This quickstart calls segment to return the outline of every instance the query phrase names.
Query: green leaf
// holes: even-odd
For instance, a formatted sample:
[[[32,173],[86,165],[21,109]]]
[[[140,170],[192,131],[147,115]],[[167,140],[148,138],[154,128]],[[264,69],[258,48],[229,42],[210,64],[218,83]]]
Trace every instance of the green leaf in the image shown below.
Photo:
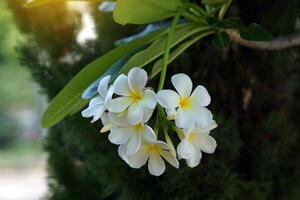
[[[224,48],[228,46],[230,42],[230,39],[227,33],[225,32],[220,32],[216,34],[215,34],[212,40],[212,45],[216,48],[220,49]]]
[[[246,39],[244,40],[255,41],[269,41],[273,39],[272,33],[262,26],[258,24],[254,23],[252,23],[247,27],[241,30],[240,29],[240,34],[241,38]]]
[[[145,24],[164,19],[175,15],[178,8],[184,4],[179,0],[167,0],[169,1],[163,0],[118,0],[113,15],[114,20],[118,23],[124,25],[129,23],[132,24]]]
[[[133,41],[125,45],[116,48],[97,59],[88,65],[79,72],[52,101],[45,112],[42,119],[42,123],[43,127],[50,127],[54,125],[60,121],[69,114],[72,113],[82,106],[84,101],[81,97],[84,90],[95,80],[104,73],[121,58],[137,48],[147,44],[158,38],[167,32],[165,30],[161,30],[156,32],[151,33],[144,37]]]
[[[238,17],[231,17],[233,18],[228,18],[222,21],[222,28],[230,28],[240,30],[245,28],[245,26],[241,19]]]
[[[226,0],[202,0],[202,3],[205,5],[213,6],[217,5],[224,4]]]
[[[138,66],[138,67],[142,67],[148,64],[153,61],[164,53],[164,50],[166,42],[166,38],[161,38],[153,43],[146,49],[138,53],[130,59],[126,65],[121,69],[120,73],[126,73],[132,68]],[[173,47],[178,44],[185,39],[192,35],[197,33],[208,29],[208,27],[201,27],[200,28],[198,24],[187,24],[183,26],[182,27],[182,28],[176,30],[174,33],[172,42],[171,47]]]
[[[181,44],[170,54],[168,64],[172,62],[179,56],[187,49],[192,45],[198,41],[199,40],[215,32],[211,31],[207,31],[209,32],[205,32],[201,33],[197,36],[192,39],[185,42]],[[150,79],[154,78],[157,74],[158,75],[161,70],[163,62],[163,60],[162,58],[158,60],[154,65],[151,72]]]

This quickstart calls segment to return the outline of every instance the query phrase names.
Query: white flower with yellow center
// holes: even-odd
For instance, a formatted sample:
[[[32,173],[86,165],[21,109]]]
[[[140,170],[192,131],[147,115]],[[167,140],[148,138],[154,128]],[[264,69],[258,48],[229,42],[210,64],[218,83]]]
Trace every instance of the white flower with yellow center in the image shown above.
[[[130,156],[129,157],[126,153],[126,146],[124,145],[120,145],[118,152],[120,156],[127,164],[133,168],[140,168],[148,162],[148,169],[151,175],[158,176],[160,176],[164,172],[166,167],[163,158],[168,162],[175,168],[179,168],[179,163],[175,156],[171,153],[170,149],[167,144],[161,141],[154,140],[150,141],[145,141],[142,145],[138,152]]]
[[[211,100],[210,96],[205,88],[205,87],[199,85],[195,89],[192,94],[193,85],[190,77],[185,74],[177,74],[171,77],[172,83],[177,91],[169,90],[165,90],[159,91],[157,95],[159,104],[166,109],[168,115],[168,119],[175,119],[176,126],[180,128],[190,128],[195,124],[201,127],[205,127],[209,124],[212,119],[212,115],[210,111],[205,107],[209,105]]]
[[[143,140],[155,140],[156,136],[152,128],[145,123],[148,121],[152,114],[152,111],[146,110],[144,116],[141,122],[135,125],[131,125],[127,120],[127,110],[122,113],[108,113],[108,118],[103,116],[102,121],[104,125],[104,131],[110,130],[110,133],[108,137],[111,143],[119,145],[126,144],[126,154],[129,155],[135,154],[139,149],[141,145]]]
[[[93,118],[91,122],[93,122],[92,123],[98,120],[107,109],[112,99],[113,91],[113,86],[108,87],[110,79],[110,76],[105,76],[100,82],[98,88],[98,94],[96,97],[92,98],[89,104],[88,108],[87,108],[81,112],[82,116],[86,118],[94,117]]]
[[[201,151],[207,153],[212,154],[215,150],[217,145],[215,139],[209,135],[209,134],[211,130],[217,127],[216,121],[212,121],[210,125],[206,128],[202,128],[196,127],[188,129],[184,129],[184,137],[181,141],[177,147],[177,151],[179,159],[186,159],[187,165],[190,167],[195,167],[199,164],[202,157],[202,155]]]
[[[128,76],[122,74],[122,75],[118,76],[113,85],[115,94],[122,96],[112,100],[109,109],[110,112],[116,113],[120,113],[124,111],[128,108],[127,116],[128,122],[132,125],[138,124],[142,121],[145,109],[153,110],[157,103],[157,98],[155,93],[151,90],[145,88],[148,77],[146,71],[140,68],[134,68],[129,71]]]

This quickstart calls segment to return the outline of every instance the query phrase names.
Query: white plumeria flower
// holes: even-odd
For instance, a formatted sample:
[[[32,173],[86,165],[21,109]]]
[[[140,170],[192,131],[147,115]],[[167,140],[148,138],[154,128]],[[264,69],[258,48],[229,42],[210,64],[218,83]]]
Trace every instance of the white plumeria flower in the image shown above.
[[[217,144],[214,138],[209,135],[210,131],[218,126],[215,121],[212,121],[210,125],[208,127],[204,128],[194,127],[195,128],[185,129],[183,130],[184,134],[184,138],[181,141],[177,147],[177,151],[179,159],[186,159],[187,165],[190,167],[195,167],[199,164],[202,157],[202,155],[201,151],[211,154],[215,151]]]
[[[120,113],[128,108],[128,113],[127,117],[129,124],[134,125],[139,124],[142,120],[145,113],[145,109],[153,110],[157,103],[157,99],[156,95],[153,91],[149,89],[145,89],[146,83],[148,77],[146,71],[140,68],[134,68],[129,71],[128,76],[122,74],[122,75],[118,76],[113,85],[115,93],[122,96],[112,100],[109,109],[110,112],[116,113]]]
[[[115,9],[116,5],[116,2],[108,1],[104,1],[100,4],[99,9],[100,11],[105,12],[111,12]]]
[[[205,107],[209,105],[211,100],[210,96],[204,86],[199,85],[195,89],[192,94],[193,85],[190,77],[183,73],[174,75],[171,79],[172,83],[177,91],[169,90],[165,90],[159,91],[157,95],[159,104],[166,109],[167,114],[169,119],[175,119],[175,123],[177,127],[182,128],[191,128],[196,122],[196,126],[205,127],[209,124],[213,117],[211,112]]]
[[[86,118],[94,117],[93,118],[91,122],[93,122],[92,123],[98,120],[107,109],[108,105],[109,106],[112,99],[113,91],[113,86],[108,87],[110,79],[110,76],[105,76],[100,82],[98,88],[98,95],[91,100],[89,104],[88,108],[87,108],[81,112],[82,116]]]
[[[119,145],[126,144],[126,150],[127,148],[126,154],[128,155],[132,155],[136,153],[139,149],[141,145],[144,140],[155,140],[156,136],[152,128],[146,124],[145,124],[150,118],[153,112],[148,110],[148,112],[145,111],[144,119],[139,123],[135,125],[131,125],[127,120],[127,111],[123,111],[125,112],[119,114],[113,113],[108,113],[108,117],[111,124],[113,124],[112,128],[110,129],[110,133],[108,137],[109,140],[114,144]]]
[[[135,168],[140,168],[148,162],[148,169],[151,175],[158,176],[160,176],[164,172],[166,167],[163,158],[168,162],[175,168],[179,168],[179,163],[175,156],[171,153],[169,146],[164,142],[155,140],[151,140],[153,141],[145,141],[142,145],[138,152],[130,156],[129,157],[126,153],[126,146],[124,145],[120,145],[118,151],[118,152],[120,156],[130,167]]]

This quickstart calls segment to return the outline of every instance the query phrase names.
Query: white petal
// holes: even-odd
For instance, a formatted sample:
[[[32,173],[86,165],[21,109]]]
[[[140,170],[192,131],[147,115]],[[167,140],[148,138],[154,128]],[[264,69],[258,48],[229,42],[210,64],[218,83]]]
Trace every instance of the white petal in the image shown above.
[[[118,151],[119,156],[128,164],[129,164],[126,152],[127,150],[126,145],[127,147],[127,144],[123,144],[119,146]]]
[[[198,150],[195,147],[195,146],[186,139],[183,139],[179,144],[177,147],[177,150],[178,156],[181,160],[181,158],[186,159],[191,159],[196,156]]]
[[[112,12],[114,9],[116,5],[116,2],[106,1],[104,1],[100,4],[99,9],[100,11],[105,12]]]
[[[187,159],[186,162],[188,166],[192,168],[198,166],[201,160],[202,156],[201,152],[202,151],[198,150],[195,156],[190,159]]]
[[[193,106],[204,106],[204,107],[209,105],[211,101],[211,98],[206,88],[202,86],[197,86],[195,90],[193,92],[190,98],[191,104]]]
[[[143,139],[148,141],[151,142],[155,141],[156,139],[156,135],[152,128],[150,126],[146,125],[145,126],[145,131],[142,133],[141,133],[143,137]]]
[[[210,153],[208,154],[214,153],[215,150],[217,146],[217,144],[214,138],[208,135],[199,135],[195,141],[194,144],[202,151],[206,153]]]
[[[101,96],[104,98],[106,97],[108,89],[108,85],[110,80],[110,75],[103,77],[100,82],[98,88],[98,92],[100,95]]]
[[[142,147],[139,151],[131,156],[128,156],[128,161],[129,165],[133,168],[139,168],[146,164],[147,161],[149,157],[149,155]]]
[[[157,103],[157,98],[155,93],[153,92],[155,91],[149,90],[145,90],[144,93],[143,99],[141,101],[141,105],[142,103],[143,107],[145,107],[149,109],[154,109]]]
[[[177,168],[179,168],[179,163],[177,159],[172,155],[171,151],[162,151],[161,153],[162,157],[174,167]]]
[[[111,122],[113,124],[117,126],[131,126],[128,121],[127,118],[127,111],[126,111],[119,113],[115,113],[109,112],[108,115],[109,119]]]
[[[211,125],[213,121],[213,116],[212,114],[207,108],[203,107],[193,107],[190,111],[192,115],[193,115],[196,122],[196,125],[200,127],[201,128],[205,128]]]
[[[213,119],[210,124],[208,126],[201,128],[203,127],[196,127],[194,130],[195,133],[199,134],[203,134],[207,135],[209,132],[217,127],[217,124]]]
[[[176,109],[165,109],[167,116],[168,120],[175,120],[177,116],[177,112]]]
[[[114,128],[109,135],[108,138],[111,143],[119,145],[122,144],[126,143],[132,134],[132,129],[127,127],[117,127],[119,128]]]
[[[119,113],[124,111],[132,102],[130,98],[128,97],[121,97],[111,100],[110,107],[109,105],[109,110],[110,112]]]
[[[92,123],[96,121],[101,117],[104,112],[105,112],[106,108],[104,105],[92,105],[94,106],[90,106],[86,109],[81,112],[82,116],[86,118],[93,117]]]
[[[151,117],[153,113],[153,110],[149,109],[148,109],[144,107],[143,110],[143,117],[142,122],[146,123]]]
[[[104,104],[104,100],[105,101],[103,97],[99,96],[97,96],[93,98],[92,99],[89,104],[89,106],[100,105]]]
[[[181,73],[179,74],[173,75],[171,79],[172,84],[173,84],[177,91],[183,99],[184,98],[188,98],[190,96],[193,86],[192,82],[189,76],[185,74]]]
[[[122,74],[120,75],[116,78],[116,79],[113,84],[114,88],[114,92],[119,95],[125,96],[129,96],[131,92],[130,91],[128,83],[128,77],[126,75]]]
[[[178,107],[179,105],[180,100],[180,96],[175,91],[171,90],[161,90],[163,91],[159,91],[157,94],[158,101],[161,106],[167,109],[174,109]]]
[[[131,125],[135,125],[141,122],[142,122],[143,116],[143,110],[141,106],[138,104],[134,103],[130,105],[128,111],[127,117],[128,121]]]
[[[170,148],[167,143],[166,143],[162,141],[158,140],[153,144],[158,144],[161,148],[161,149],[169,151],[170,149]]]
[[[194,123],[193,125],[188,128],[184,128],[183,131],[185,137],[188,138],[191,133],[196,131],[195,130],[195,128],[196,130],[195,125]]]
[[[114,87],[112,86],[110,86],[108,90],[105,98],[104,105],[105,105],[107,109],[109,109],[111,105],[112,98],[114,91]]]
[[[158,176],[159,176],[164,172],[166,167],[165,168],[165,164],[163,160],[159,155],[155,154],[151,154],[149,160],[148,165],[148,169],[151,175]]]
[[[140,68],[136,67],[130,70],[128,74],[128,78],[129,88],[133,91],[138,91],[140,92],[144,90],[147,80],[147,75],[146,71]]]
[[[100,118],[105,111],[107,109],[103,106],[99,107],[95,112],[92,120],[91,123],[93,123],[100,119]]]
[[[108,116],[108,113],[103,113],[101,117],[101,121],[103,126],[105,126],[109,124],[111,124],[111,122]]]
[[[127,145],[127,155],[130,156],[134,154],[140,149],[141,143],[141,135],[137,133],[133,133]]]
[[[177,112],[177,115],[175,121],[176,126],[180,128],[189,128],[193,126],[194,126],[195,122],[195,120],[193,116],[189,111],[190,110],[183,110],[179,108]]]

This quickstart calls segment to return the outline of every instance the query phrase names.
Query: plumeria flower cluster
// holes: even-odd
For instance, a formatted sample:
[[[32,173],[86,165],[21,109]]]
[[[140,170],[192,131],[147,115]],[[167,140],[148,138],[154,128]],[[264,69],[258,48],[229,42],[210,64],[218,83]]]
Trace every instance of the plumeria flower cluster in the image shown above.
[[[155,176],[160,176],[166,170],[165,161],[174,167],[179,169],[179,164],[178,159],[185,159],[188,166],[193,168],[201,162],[202,152],[209,153],[213,153],[217,145],[215,140],[209,135],[211,130],[217,127],[216,123],[213,119],[211,112],[206,108],[210,103],[211,99],[206,89],[202,86],[197,86],[192,93],[193,85],[191,80],[186,74],[177,74],[173,76],[171,81],[176,90],[161,90],[157,94],[150,88],[145,86],[148,80],[148,76],[145,70],[136,67],[130,70],[128,75],[121,74],[112,83],[110,75],[103,77],[98,84],[97,95],[91,99],[88,107],[82,111],[82,116],[86,118],[92,117],[92,123],[100,119],[103,126],[100,132],[109,132],[108,138],[111,143],[118,145],[118,154],[131,168],[140,168],[148,163],[148,169],[150,173]],[[177,147],[177,153],[173,151],[174,147],[172,141],[165,142],[159,139],[159,127],[155,132],[150,125],[152,121],[156,121],[155,127],[167,126],[163,130],[171,130],[164,120],[150,120],[158,104],[165,110],[157,109],[157,112],[161,112],[165,118],[178,135],[180,141]],[[173,119],[176,123],[171,123]]]

